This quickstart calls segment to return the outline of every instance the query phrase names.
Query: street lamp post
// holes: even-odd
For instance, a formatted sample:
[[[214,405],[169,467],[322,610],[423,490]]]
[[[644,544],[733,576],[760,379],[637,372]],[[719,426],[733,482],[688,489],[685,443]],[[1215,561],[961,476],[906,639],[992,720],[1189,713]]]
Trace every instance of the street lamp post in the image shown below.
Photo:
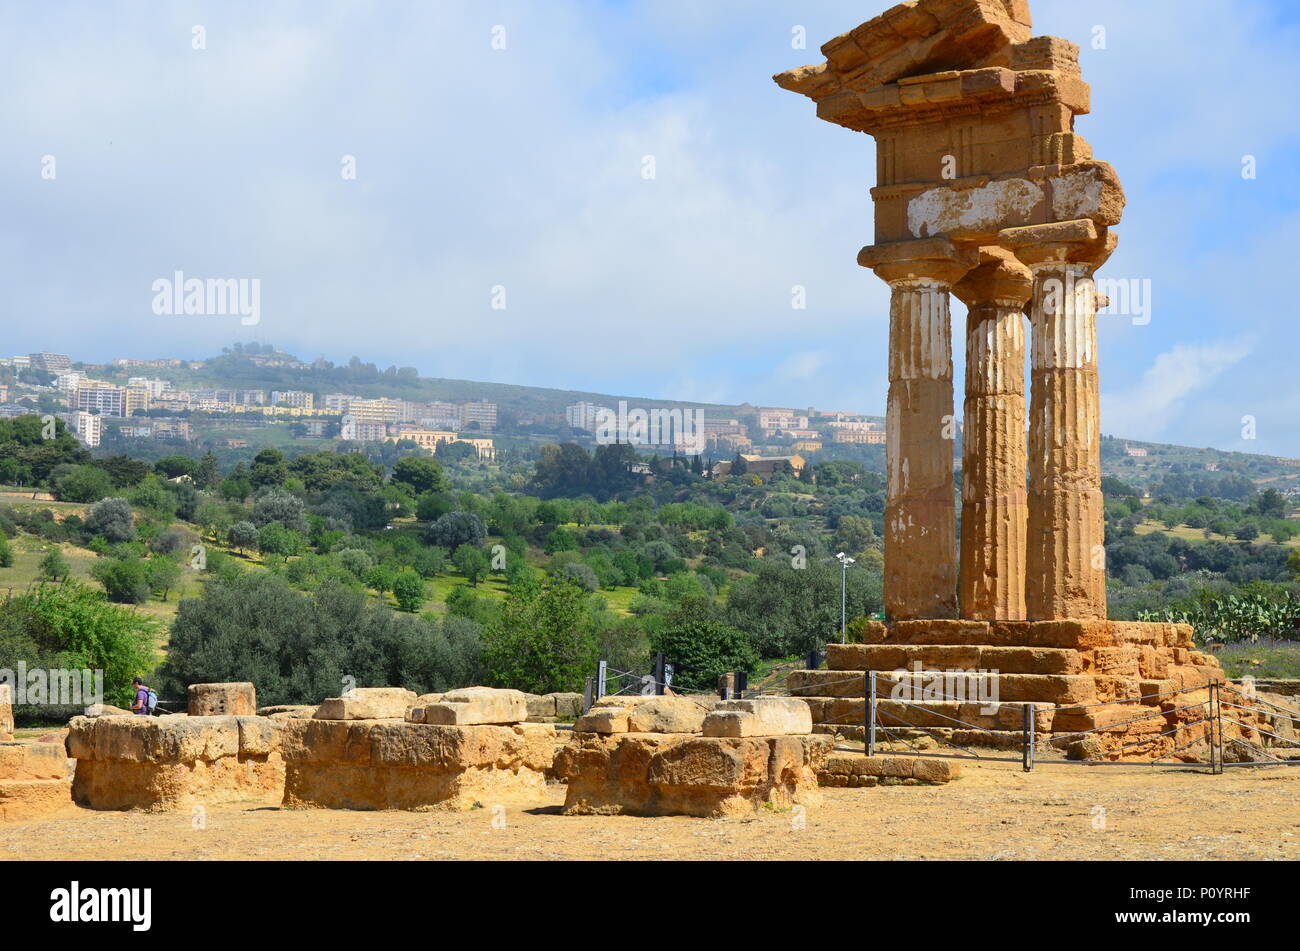
[[[855,563],[855,559],[848,556],[843,552],[839,552],[836,556],[842,567],[842,582],[841,617],[842,622],[841,627],[841,643],[847,643],[846,624],[846,598],[847,568]]]

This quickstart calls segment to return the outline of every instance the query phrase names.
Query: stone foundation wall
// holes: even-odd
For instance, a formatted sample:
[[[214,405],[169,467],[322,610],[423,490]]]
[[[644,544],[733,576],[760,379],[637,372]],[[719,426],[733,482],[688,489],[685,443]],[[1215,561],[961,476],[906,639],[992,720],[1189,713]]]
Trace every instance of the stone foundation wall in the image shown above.
[[[1210,725],[1196,722],[1204,717],[1210,684],[1227,680],[1215,656],[1195,649],[1190,625],[1103,621],[994,622],[935,620],[869,624],[863,644],[828,644],[826,670],[792,671],[787,682],[791,693],[807,700],[818,732],[859,731],[865,720],[865,671],[876,671],[878,725],[899,732],[912,727],[963,745],[1014,746],[1019,742],[1026,704],[1033,710],[1035,734],[1073,756],[1151,760],[1168,756],[1187,761],[1204,759]],[[1231,716],[1245,726],[1224,722],[1224,738],[1263,742],[1268,718],[1252,711],[1234,709]],[[934,687],[938,673],[945,675],[937,691]]]
[[[285,767],[280,752],[280,722],[257,716],[82,717],[72,719],[65,743],[67,755],[77,761],[71,792],[76,803],[90,809],[113,810],[140,809],[162,811],[185,808],[191,805],[236,802],[279,803],[283,795]]]
[[[481,725],[460,726],[405,722],[391,719],[365,720],[290,719],[283,722],[282,748],[286,766],[283,805],[369,810],[426,808],[469,809],[476,805],[545,801],[546,775],[554,760],[556,743],[554,727],[543,724]]]
[[[71,772],[65,752],[60,744],[41,742],[0,742],[0,821],[28,821],[62,811],[71,806]]]
[[[556,758],[555,776],[568,784],[565,806],[566,814],[620,814],[644,816],[682,815],[702,817],[743,816],[762,805],[815,804],[819,799],[817,771],[833,746],[828,736],[713,737],[657,733],[576,733]]]

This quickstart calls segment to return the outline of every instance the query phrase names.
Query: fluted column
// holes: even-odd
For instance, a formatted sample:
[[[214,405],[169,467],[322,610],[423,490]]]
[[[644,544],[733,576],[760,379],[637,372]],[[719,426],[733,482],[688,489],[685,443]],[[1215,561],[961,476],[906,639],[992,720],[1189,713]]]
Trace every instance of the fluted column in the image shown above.
[[[952,335],[949,296],[951,287],[976,262],[941,238],[864,249],[858,260],[891,285],[889,384],[887,411],[887,482],[884,592],[886,612],[891,620],[957,617],[956,503],[953,469],[956,422],[953,407]]]
[[[1103,619],[1107,616],[1103,502],[1101,488],[1099,379],[1097,367],[1096,296],[1093,274],[1109,257],[1118,242],[1114,234],[1088,220],[1004,230],[998,240],[1032,270],[1034,283],[1030,314],[1029,507],[1026,585],[1027,610],[1030,620]]]
[[[1026,618],[1026,559],[1028,507],[1025,384],[1026,337],[1024,311],[1033,287],[1030,271],[1009,255],[988,260],[956,286],[953,291],[968,307],[963,447],[963,472],[959,596],[962,618],[974,620],[1022,620]]]
[[[1032,265],[1035,281],[1031,326],[1030,499],[1027,601],[1031,619],[1106,618],[1104,507],[1101,490],[1099,381],[1096,358],[1096,306],[1091,264],[1046,262]]]

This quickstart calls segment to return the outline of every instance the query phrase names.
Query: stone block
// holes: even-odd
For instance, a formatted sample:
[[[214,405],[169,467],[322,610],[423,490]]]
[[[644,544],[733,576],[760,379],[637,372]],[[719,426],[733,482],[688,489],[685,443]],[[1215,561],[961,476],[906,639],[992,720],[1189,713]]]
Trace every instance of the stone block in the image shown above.
[[[383,687],[379,688],[353,688],[342,697],[326,699],[318,706],[313,719],[329,720],[404,719],[408,708],[414,705],[417,698],[413,691],[402,688]]]
[[[579,693],[565,692],[560,692],[547,695],[554,698],[556,707],[556,716],[562,720],[574,719],[582,715],[583,695]]]
[[[617,734],[629,732],[628,712],[625,708],[617,707],[594,707],[587,713],[576,720],[573,726],[574,732],[588,732],[602,734]]]
[[[444,694],[440,702],[425,705],[423,722],[427,724],[464,726],[495,724],[499,725],[519,723],[529,719],[528,701],[522,691],[476,687],[453,691]]]
[[[188,688],[188,713],[190,717],[211,716],[253,716],[257,714],[256,694],[254,684],[245,682],[225,683],[191,684]]]
[[[628,708],[628,732],[641,733],[698,733],[702,728],[708,708],[694,699],[677,696],[658,696],[646,698],[638,698]]]
[[[812,733],[812,717],[808,704],[796,698],[770,697],[719,702],[703,721],[702,728],[705,736],[732,737],[802,735]]]

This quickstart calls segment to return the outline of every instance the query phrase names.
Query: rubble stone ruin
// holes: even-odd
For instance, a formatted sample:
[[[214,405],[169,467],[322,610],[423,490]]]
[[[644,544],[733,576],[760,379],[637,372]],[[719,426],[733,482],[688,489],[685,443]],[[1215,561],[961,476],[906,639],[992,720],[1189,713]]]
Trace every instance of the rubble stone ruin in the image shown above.
[[[1216,659],[1192,650],[1191,629],[1107,622],[1094,275],[1113,253],[1125,199],[1118,177],[1075,130],[1075,118],[1090,112],[1090,88],[1081,76],[1077,45],[1056,37],[1033,37],[1028,0],[915,0],[903,3],[823,45],[826,62],[778,74],[777,85],[813,99],[819,118],[873,137],[876,145],[875,238],[857,258],[891,286],[884,597],[889,627],[872,633],[875,644],[836,657],[844,669],[889,669],[939,661],[998,662],[1004,700],[1043,702],[1073,731],[1098,718],[1079,704],[1146,698],[1163,688],[1193,688],[1223,677]],[[955,295],[967,308],[960,545],[954,469],[955,420],[950,299]],[[809,672],[797,692],[812,696],[821,681],[845,683],[843,672]],[[862,697],[861,684],[841,688]],[[1031,384],[1026,400],[1026,357]]]
[[[324,700],[311,719],[286,720],[281,740],[286,766],[284,805],[371,810],[435,808],[463,811],[479,805],[514,803],[535,804],[545,801],[547,774],[555,758],[556,729],[548,724],[528,722],[528,698],[520,691],[476,687],[419,697],[401,688],[355,688],[344,697]]]
[[[785,807],[819,802],[819,774],[832,747],[831,737],[813,735],[809,705],[792,697],[703,702],[690,696],[604,697],[574,724],[572,738],[556,757],[554,773],[567,786],[565,814],[683,815],[705,817],[750,815],[759,806]]]

